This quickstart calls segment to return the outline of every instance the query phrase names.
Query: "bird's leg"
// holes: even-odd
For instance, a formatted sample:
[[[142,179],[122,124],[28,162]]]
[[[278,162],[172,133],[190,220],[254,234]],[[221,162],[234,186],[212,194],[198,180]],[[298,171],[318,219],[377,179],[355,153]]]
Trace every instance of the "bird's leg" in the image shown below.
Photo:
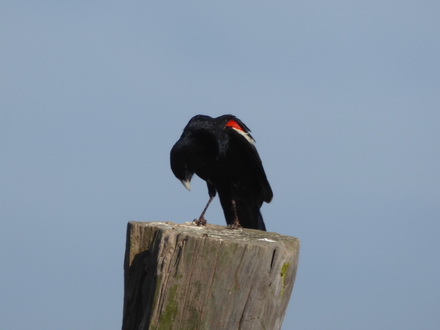
[[[194,223],[199,226],[204,225],[206,225],[207,222],[204,216],[208,208],[208,207],[215,196],[210,196],[209,200],[208,201],[199,218],[198,219],[194,219]]]
[[[237,211],[236,202],[235,200],[232,200],[232,206],[234,217],[234,222],[228,226],[229,228],[234,229],[239,229],[243,227],[240,224]]]

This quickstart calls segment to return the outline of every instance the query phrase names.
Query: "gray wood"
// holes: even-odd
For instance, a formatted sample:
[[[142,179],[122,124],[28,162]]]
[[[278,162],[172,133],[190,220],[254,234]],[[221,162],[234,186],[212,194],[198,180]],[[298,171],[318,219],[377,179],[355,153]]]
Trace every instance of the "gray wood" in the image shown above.
[[[252,229],[236,230],[214,225],[199,227],[192,224],[176,224],[168,222],[129,222],[127,230],[127,242],[124,268],[125,272],[123,330],[138,329],[280,329],[293,287],[298,263],[299,242],[297,238]]]

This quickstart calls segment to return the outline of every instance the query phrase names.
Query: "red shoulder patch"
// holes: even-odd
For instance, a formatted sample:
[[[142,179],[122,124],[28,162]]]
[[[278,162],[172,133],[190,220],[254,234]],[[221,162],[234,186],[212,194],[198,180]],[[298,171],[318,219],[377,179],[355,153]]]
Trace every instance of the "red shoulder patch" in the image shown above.
[[[234,128],[243,132],[245,132],[245,130],[234,120],[230,120],[226,123],[225,127],[229,127]]]

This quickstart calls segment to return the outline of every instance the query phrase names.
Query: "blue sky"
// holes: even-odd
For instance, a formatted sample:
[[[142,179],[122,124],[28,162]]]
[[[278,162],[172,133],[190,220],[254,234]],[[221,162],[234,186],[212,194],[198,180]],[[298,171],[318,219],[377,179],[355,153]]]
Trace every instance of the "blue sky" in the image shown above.
[[[3,1],[0,5],[0,185],[0,259],[0,317],[3,329],[120,329],[122,316],[123,266],[126,224],[128,220],[185,222],[198,216],[207,199],[206,185],[195,178],[189,194],[169,169],[169,151],[189,119],[199,113],[215,116],[227,113],[238,115],[251,129],[274,192],[273,202],[261,208],[268,230],[300,238],[302,246],[297,279],[282,329],[436,329],[440,323],[440,266],[438,240],[440,233],[440,3],[436,1],[333,1],[183,1],[74,1]],[[211,223],[225,224],[218,200],[214,201],[206,216]]]

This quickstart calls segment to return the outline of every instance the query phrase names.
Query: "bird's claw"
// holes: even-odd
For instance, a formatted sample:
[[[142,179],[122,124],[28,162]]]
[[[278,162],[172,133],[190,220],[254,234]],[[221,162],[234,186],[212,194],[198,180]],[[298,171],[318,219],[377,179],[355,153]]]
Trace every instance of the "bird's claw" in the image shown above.
[[[200,226],[205,226],[207,224],[207,220],[203,217],[198,218],[200,219],[194,219],[193,222],[195,225]]]
[[[238,222],[233,222],[233,223],[228,225],[227,227],[230,229],[238,229],[240,230],[244,228],[240,225],[240,223]]]

